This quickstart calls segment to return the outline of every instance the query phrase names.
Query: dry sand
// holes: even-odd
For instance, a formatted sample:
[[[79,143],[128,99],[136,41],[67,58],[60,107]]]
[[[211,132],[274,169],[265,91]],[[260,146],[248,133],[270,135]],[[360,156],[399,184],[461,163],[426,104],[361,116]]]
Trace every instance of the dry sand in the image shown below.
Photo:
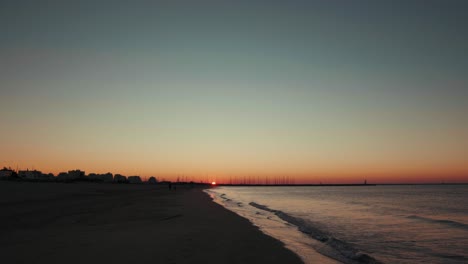
[[[300,258],[285,248],[282,243],[264,234],[246,220],[216,204],[199,188],[178,187],[177,191],[169,191],[166,186],[77,183],[70,184],[56,183],[34,183],[0,182],[0,263],[180,263],[301,263]]]

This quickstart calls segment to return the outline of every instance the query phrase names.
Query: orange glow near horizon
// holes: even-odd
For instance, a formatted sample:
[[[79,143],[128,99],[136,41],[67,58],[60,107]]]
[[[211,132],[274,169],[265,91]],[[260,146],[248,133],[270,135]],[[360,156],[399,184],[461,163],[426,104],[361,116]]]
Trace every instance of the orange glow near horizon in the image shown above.
[[[228,155],[224,152],[214,155],[205,151],[206,155],[195,155],[195,151],[178,154],[168,150],[164,156],[162,151],[155,152],[144,149],[140,152],[130,149],[113,152],[109,151],[95,151],[91,148],[75,152],[71,151],[64,155],[53,147],[39,147],[40,151],[36,152],[27,151],[27,148],[15,148],[7,146],[1,155],[0,166],[12,167],[14,169],[36,169],[46,173],[58,173],[79,168],[87,173],[108,173],[127,175],[137,175],[148,178],[153,175],[160,180],[210,182],[215,178],[218,184],[248,182],[271,183],[278,182],[322,184],[329,183],[362,183],[365,179],[369,183],[468,183],[467,155],[457,155],[453,158],[437,159],[437,155],[430,156],[426,155],[427,160],[417,157],[406,156],[398,159],[390,158],[378,153],[373,156],[368,155],[359,157],[350,155],[345,159],[336,155],[325,160],[318,154],[288,155],[281,154],[271,155],[259,149],[258,156],[248,154],[244,157]],[[70,149],[78,148],[76,144],[71,144]]]
[[[143,120],[154,120],[161,109],[152,109],[153,104],[133,106],[143,108],[144,112],[132,112],[132,108],[123,101],[116,101],[126,107],[93,111],[87,108],[78,113],[79,106],[71,109],[78,115],[76,119],[69,118],[57,109],[52,113],[45,112],[43,118],[16,118],[12,113],[11,120],[23,120],[14,125],[15,129],[2,129],[2,150],[0,154],[0,165],[20,169],[35,169],[56,174],[73,169],[80,169],[88,173],[111,173],[147,177],[154,176],[160,180],[183,180],[209,183],[214,179],[220,184],[232,182],[245,182],[334,183],[362,183],[365,179],[369,183],[468,183],[468,129],[462,124],[454,123],[457,119],[452,114],[443,127],[429,122],[422,124],[407,122],[405,112],[391,124],[382,122],[380,117],[364,116],[372,110],[341,116],[316,116],[314,112],[307,113],[296,120],[275,112],[275,120],[265,119],[262,111],[255,103],[249,110],[259,116],[245,115],[236,107],[221,115],[209,107],[200,112],[195,112],[191,109],[179,108],[173,115],[159,116],[158,122],[142,122],[132,117],[137,116]],[[307,124],[308,116],[315,116],[316,121]],[[233,118],[232,122],[225,122],[226,118]],[[124,121],[116,116],[125,116]]]
[[[463,169],[438,168],[427,166],[426,171],[422,168],[396,168],[391,169],[385,167],[368,169],[363,168],[344,167],[339,169],[335,168],[320,168],[305,170],[294,170],[292,169],[274,172],[266,170],[260,170],[252,168],[250,172],[246,170],[234,170],[230,173],[223,172],[219,167],[217,170],[200,170],[193,166],[187,167],[179,171],[175,168],[161,166],[159,170],[143,164],[139,167],[130,170],[124,163],[117,166],[111,164],[100,166],[100,164],[90,162],[87,166],[86,161],[74,166],[70,162],[65,162],[63,166],[53,168],[53,164],[48,164],[44,162],[47,166],[30,166],[18,165],[18,169],[22,170],[31,169],[36,169],[46,173],[52,173],[56,175],[61,172],[65,172],[69,170],[79,169],[84,170],[86,174],[93,173],[105,173],[110,172],[114,174],[120,174],[128,176],[135,175],[139,175],[144,179],[154,175],[158,180],[181,181],[188,181],[214,183],[210,179],[217,178],[216,184],[243,184],[241,183],[261,184],[338,184],[342,183],[347,184],[363,183],[366,179],[369,184],[398,183],[468,183],[468,171]],[[1,163],[0,165],[17,169],[14,163]]]
[[[75,137],[70,135],[65,137],[45,135],[34,137],[28,142],[15,144],[14,137],[27,132],[13,133],[7,137],[0,155],[0,165],[23,170],[36,169],[46,173],[58,173],[79,168],[87,173],[108,173],[127,175],[137,175],[147,178],[154,176],[159,180],[204,182],[209,183],[215,179],[218,184],[250,182],[266,183],[283,182],[299,184],[340,183],[361,183],[365,180],[370,183],[468,183],[468,145],[463,141],[456,142],[451,140],[440,143],[438,148],[431,148],[414,143],[413,148],[392,146],[382,140],[374,144],[387,147],[379,150],[367,141],[361,147],[352,142],[336,142],[331,137],[327,143],[317,142],[315,148],[299,144],[293,140],[286,142],[275,142],[276,137],[267,140],[259,134],[260,142],[234,140],[226,143],[222,137],[205,138],[197,137],[184,142],[174,141],[166,141],[144,134],[143,139],[135,140],[119,141],[115,138],[99,137],[91,131],[82,132]],[[125,131],[122,137],[131,135],[131,131]],[[172,135],[174,140],[177,135]]]

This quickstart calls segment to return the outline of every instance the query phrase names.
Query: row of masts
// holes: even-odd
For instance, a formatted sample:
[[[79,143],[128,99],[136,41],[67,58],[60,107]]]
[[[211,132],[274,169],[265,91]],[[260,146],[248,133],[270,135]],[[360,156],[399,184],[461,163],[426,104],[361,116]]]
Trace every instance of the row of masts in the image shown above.
[[[295,180],[292,178],[288,176],[270,177],[260,177],[250,176],[247,176],[243,177],[230,177],[229,180],[224,183],[225,184],[236,185],[290,185],[295,184]]]
[[[232,177],[226,178],[228,177],[211,177],[207,176],[203,177],[198,177],[178,176],[176,182],[200,182],[209,183],[214,181],[219,184],[228,185],[292,185],[296,184],[296,180],[289,176],[268,177],[252,176],[240,176]]]

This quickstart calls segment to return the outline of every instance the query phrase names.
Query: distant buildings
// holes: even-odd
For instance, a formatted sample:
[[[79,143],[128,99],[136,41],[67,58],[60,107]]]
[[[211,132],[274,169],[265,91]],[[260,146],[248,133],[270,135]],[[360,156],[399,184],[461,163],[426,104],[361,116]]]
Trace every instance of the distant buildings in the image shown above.
[[[19,171],[18,172],[18,177],[22,179],[29,180],[39,180],[41,177],[42,173],[40,171],[34,170],[33,171],[25,170],[27,171],[21,170]]]
[[[102,174],[98,175],[98,179],[104,182],[112,182],[113,180],[113,174],[111,173],[105,173],[107,174]]]
[[[41,177],[42,180],[52,181],[56,179],[55,178],[54,174],[50,173],[48,174],[42,174]]]
[[[85,181],[97,182],[112,183],[126,183],[139,184],[143,183],[143,182],[140,176],[131,176],[127,177],[119,174],[114,175],[110,172],[103,174],[90,173],[89,175],[86,175],[85,172],[77,169],[66,172],[61,172],[55,177],[53,173],[45,174],[40,171],[36,170],[20,170],[17,172],[11,169],[7,168],[0,169],[0,180],[8,180],[41,181],[55,181],[62,182]],[[147,183],[150,184],[157,184],[158,182],[155,177],[150,177]]]
[[[116,174],[114,177],[113,182],[120,183],[126,183],[127,181],[127,180],[126,176],[120,175],[121,174]]]
[[[84,179],[85,177],[85,172],[80,170],[70,170],[72,171],[68,171],[68,179],[71,180]]]
[[[90,173],[88,176],[89,180],[96,181],[94,180],[98,180],[98,176],[99,174],[94,173]]]
[[[0,170],[0,179],[7,179],[13,176],[14,172],[13,170],[5,168],[4,168]]]
[[[151,177],[148,179],[148,183],[151,184],[157,184],[158,181],[157,180],[155,177]]]
[[[88,175],[89,180],[95,181],[106,182],[113,182],[113,174],[109,172],[109,173],[104,174],[100,174],[92,173]]]
[[[133,184],[138,183],[142,183],[142,181],[140,177],[141,176],[129,176],[128,178],[128,182]]]
[[[80,170],[71,170],[67,172],[69,173],[63,172],[59,173],[57,177],[57,180],[60,181],[69,181],[80,180],[84,180],[85,178],[85,172]]]
[[[40,172],[42,171],[32,170],[33,171],[27,170],[22,170],[18,171],[18,178],[21,179],[25,180],[42,181],[51,181],[55,179],[55,176],[51,173],[47,174]]]
[[[57,180],[60,181],[67,181],[68,179],[68,173],[64,172],[62,172],[57,175]]]

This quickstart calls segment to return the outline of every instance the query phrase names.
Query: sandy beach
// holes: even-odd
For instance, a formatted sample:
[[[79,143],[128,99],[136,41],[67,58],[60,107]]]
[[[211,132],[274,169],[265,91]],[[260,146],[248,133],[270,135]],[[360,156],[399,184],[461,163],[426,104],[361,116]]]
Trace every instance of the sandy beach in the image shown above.
[[[71,184],[53,183],[36,183],[0,182],[0,248],[3,263],[301,263],[300,258],[284,247],[282,243],[262,233],[247,220],[211,201],[209,196],[198,187],[191,188],[178,186],[177,191],[171,191],[165,186],[146,185],[75,183]]]

